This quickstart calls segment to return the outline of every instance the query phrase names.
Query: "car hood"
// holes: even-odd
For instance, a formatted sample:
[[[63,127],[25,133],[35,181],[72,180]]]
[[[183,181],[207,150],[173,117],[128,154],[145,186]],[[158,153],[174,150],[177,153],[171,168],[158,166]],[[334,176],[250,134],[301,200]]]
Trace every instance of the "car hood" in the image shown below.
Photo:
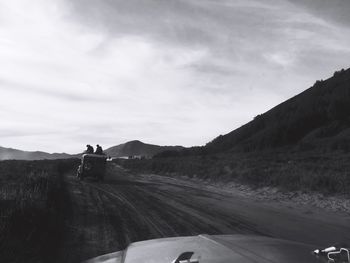
[[[86,263],[169,263],[175,263],[179,256],[187,252],[191,255],[189,260],[183,262],[204,263],[226,263],[230,262],[245,263],[263,263],[267,262],[286,263],[296,263],[294,262],[304,263],[323,262],[316,258],[311,252],[316,248],[310,245],[278,239],[257,236],[235,235],[199,235],[199,236],[167,238],[157,239],[132,243],[126,250],[114,253],[108,254],[86,261]]]

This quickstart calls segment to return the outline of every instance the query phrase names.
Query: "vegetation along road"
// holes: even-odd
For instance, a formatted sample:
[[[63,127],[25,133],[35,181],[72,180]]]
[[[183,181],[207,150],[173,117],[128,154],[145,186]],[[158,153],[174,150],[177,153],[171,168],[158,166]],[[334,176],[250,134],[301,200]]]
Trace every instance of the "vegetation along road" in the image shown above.
[[[324,247],[339,242],[346,242],[350,245],[350,217],[344,214],[335,214],[314,210],[310,207],[306,209],[295,209],[262,202],[258,202],[227,192],[205,188],[200,185],[179,179],[148,175],[137,175],[127,172],[121,168],[115,167],[109,171],[105,182],[77,181],[72,173],[66,176],[67,188],[67,211],[65,221],[65,237],[60,255],[59,262],[78,262],[102,254],[124,249],[129,243],[148,239],[183,235],[212,234],[230,234],[239,233],[264,235],[309,243]]]

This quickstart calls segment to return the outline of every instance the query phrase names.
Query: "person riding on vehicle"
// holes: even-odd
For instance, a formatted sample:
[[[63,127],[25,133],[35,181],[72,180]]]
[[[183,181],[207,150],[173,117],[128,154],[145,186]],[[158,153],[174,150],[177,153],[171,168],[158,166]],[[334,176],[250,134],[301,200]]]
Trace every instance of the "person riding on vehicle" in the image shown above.
[[[104,155],[103,150],[101,146],[97,144],[96,147],[95,155],[96,154],[103,155],[103,153]]]
[[[94,152],[94,150],[92,146],[88,144],[89,145],[86,145],[87,148],[85,152],[87,154],[93,154]]]

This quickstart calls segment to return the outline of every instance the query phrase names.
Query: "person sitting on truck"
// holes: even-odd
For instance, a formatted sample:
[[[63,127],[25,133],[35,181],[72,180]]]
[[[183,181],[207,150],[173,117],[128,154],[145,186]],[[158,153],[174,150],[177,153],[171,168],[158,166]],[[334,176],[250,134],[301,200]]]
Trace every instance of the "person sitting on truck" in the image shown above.
[[[86,145],[87,148],[85,152],[87,154],[93,154],[94,152],[94,150],[92,146],[88,144],[89,145]]]
[[[103,155],[104,154],[101,146],[97,144],[96,147],[95,155],[96,154]]]

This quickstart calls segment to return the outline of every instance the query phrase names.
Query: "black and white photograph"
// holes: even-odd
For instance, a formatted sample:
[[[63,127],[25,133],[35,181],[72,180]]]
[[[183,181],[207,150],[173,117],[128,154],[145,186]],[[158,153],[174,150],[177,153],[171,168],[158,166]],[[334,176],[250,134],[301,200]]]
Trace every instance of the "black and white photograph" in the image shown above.
[[[0,0],[0,263],[350,263],[350,0]]]

